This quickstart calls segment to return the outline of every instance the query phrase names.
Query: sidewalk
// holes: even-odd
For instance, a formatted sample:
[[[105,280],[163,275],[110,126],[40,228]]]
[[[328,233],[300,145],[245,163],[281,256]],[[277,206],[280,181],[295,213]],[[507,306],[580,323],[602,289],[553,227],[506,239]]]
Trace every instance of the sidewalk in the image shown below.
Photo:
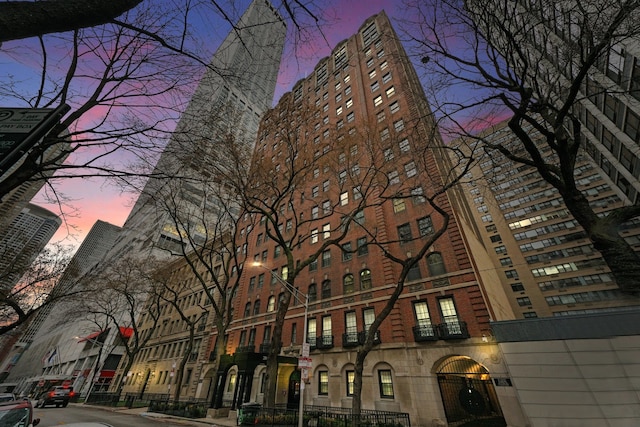
[[[168,419],[180,421],[180,424],[196,426],[208,426],[231,427],[236,427],[236,419],[227,417],[215,418],[208,417],[195,419],[163,414],[159,413],[149,412],[147,407],[141,408],[135,408],[131,409],[127,408],[118,408],[80,403],[72,403],[69,405],[88,407],[113,412],[119,412],[132,415],[142,416],[147,418],[162,419]]]

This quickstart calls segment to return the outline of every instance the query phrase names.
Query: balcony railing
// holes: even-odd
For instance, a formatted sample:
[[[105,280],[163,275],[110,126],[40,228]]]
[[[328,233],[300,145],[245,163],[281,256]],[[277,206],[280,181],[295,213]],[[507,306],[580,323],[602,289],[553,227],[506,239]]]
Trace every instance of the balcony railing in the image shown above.
[[[356,332],[347,332],[342,334],[342,346],[345,348],[354,347],[358,345],[359,344],[358,339],[358,333]]]
[[[328,349],[333,348],[334,344],[334,339],[333,335],[322,335],[324,336],[317,337],[316,340],[316,348],[321,349]]]
[[[358,333],[358,340],[359,344],[364,344],[364,343],[366,339],[367,332],[363,331],[359,332]],[[376,345],[381,343],[379,330],[375,332],[375,334],[373,344]]]
[[[249,344],[251,345],[239,346],[236,349],[236,353],[246,353],[255,352],[255,345]]]
[[[435,341],[439,339],[436,328],[430,323],[428,324],[420,325],[412,327],[413,331],[414,339],[417,342],[431,341]]]
[[[445,340],[458,339],[465,339],[470,337],[467,327],[466,322],[462,321],[455,321],[451,322],[442,323],[437,326],[439,335],[441,339]]]

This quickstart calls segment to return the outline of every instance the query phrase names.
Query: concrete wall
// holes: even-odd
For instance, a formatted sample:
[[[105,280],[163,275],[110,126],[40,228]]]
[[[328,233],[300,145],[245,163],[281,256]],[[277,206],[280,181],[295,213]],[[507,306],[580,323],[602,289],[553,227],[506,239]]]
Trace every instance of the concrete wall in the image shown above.
[[[522,407],[532,427],[628,427],[640,425],[640,309],[623,312],[513,321],[493,323],[492,327],[508,369],[510,378]]]

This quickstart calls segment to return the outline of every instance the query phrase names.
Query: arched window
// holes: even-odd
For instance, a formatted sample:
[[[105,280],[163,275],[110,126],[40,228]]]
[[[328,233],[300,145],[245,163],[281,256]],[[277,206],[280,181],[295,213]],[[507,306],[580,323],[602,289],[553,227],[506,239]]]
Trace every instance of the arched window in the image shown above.
[[[275,296],[271,295],[268,300],[267,308],[267,312],[271,312],[275,311],[275,303],[276,299]]]
[[[254,304],[253,314],[255,315],[259,314],[260,310],[260,301],[259,299],[255,301]]]
[[[278,308],[281,305],[285,298],[285,293],[283,292],[281,292],[278,297]]]
[[[446,273],[444,262],[442,256],[439,252],[435,252],[428,255],[426,259],[429,272],[431,276],[441,275]]]
[[[244,314],[244,316],[245,318],[250,316],[251,312],[251,304],[252,303],[248,302],[245,307]]]
[[[308,290],[308,298],[309,302],[312,302],[317,300],[317,287],[315,283],[313,283],[309,285]]]
[[[371,271],[368,269],[364,269],[360,271],[360,289],[364,290],[366,289],[370,289],[372,286],[371,275]]]
[[[353,274],[348,274],[343,277],[343,293],[345,294],[349,294],[354,292],[354,278]]]
[[[324,280],[322,283],[322,297],[323,299],[330,298],[331,296],[331,281],[329,280]]]

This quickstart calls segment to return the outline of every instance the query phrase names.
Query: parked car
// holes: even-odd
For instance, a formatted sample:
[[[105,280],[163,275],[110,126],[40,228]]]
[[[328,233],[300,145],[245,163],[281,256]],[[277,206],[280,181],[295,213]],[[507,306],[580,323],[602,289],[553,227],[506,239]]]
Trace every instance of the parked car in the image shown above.
[[[16,400],[16,396],[12,393],[0,393],[0,402],[5,402],[12,401]]]
[[[0,426],[5,427],[36,427],[40,422],[39,418],[33,418],[33,408],[29,400],[13,400],[15,401],[0,402]]]
[[[36,404],[36,407],[43,408],[47,405],[54,405],[57,407],[66,407],[71,399],[75,394],[72,386],[54,386],[48,391],[41,394]]]

